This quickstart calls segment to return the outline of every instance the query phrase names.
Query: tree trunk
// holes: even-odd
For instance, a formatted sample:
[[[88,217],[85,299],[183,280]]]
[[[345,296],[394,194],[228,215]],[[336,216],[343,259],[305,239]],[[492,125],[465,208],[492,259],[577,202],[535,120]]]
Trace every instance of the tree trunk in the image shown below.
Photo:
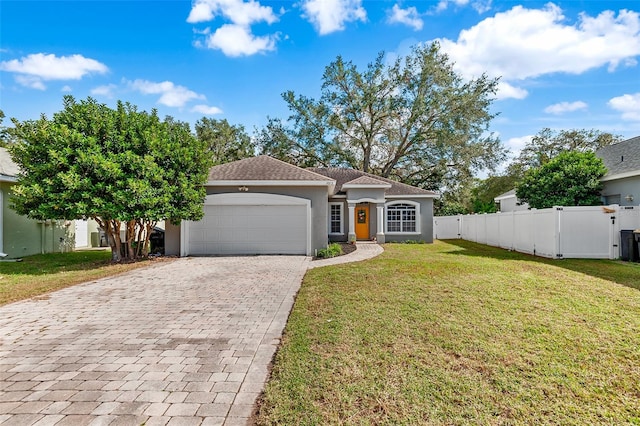
[[[108,243],[111,248],[112,262],[121,262],[122,259],[120,249],[121,245],[120,243],[119,226],[119,222],[115,220],[103,219],[98,217],[94,217],[99,226],[103,229],[107,238]]]

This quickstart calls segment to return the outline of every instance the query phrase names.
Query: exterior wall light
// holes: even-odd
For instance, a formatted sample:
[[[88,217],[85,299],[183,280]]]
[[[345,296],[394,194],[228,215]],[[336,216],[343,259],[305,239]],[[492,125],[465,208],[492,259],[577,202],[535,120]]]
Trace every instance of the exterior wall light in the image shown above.
[[[626,201],[631,202],[635,199],[634,198],[632,194],[628,194],[625,198]]]
[[[243,185],[244,186],[241,186],[237,189],[241,192],[247,192],[249,190],[248,187]]]

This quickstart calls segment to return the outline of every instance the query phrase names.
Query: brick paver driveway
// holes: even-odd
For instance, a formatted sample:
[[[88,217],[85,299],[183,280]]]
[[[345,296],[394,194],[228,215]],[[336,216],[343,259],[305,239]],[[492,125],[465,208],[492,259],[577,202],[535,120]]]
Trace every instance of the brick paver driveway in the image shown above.
[[[0,307],[0,425],[32,425],[137,425],[246,424],[267,376],[267,370],[308,264],[309,258],[286,256],[188,258],[65,289],[40,298]]]

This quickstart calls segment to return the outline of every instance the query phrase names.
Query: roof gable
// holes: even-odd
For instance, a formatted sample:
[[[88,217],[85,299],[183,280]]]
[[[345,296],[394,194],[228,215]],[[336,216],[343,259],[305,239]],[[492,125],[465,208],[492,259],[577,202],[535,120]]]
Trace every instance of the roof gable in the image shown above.
[[[390,196],[426,196],[437,197],[437,193],[427,190],[402,183],[386,178],[377,176],[357,170],[344,168],[327,167],[329,168],[312,168],[306,169],[333,179],[337,182],[336,183],[333,195],[345,193],[342,189],[343,185],[352,183],[361,178],[367,178],[359,181],[362,182],[376,182],[389,184],[390,188],[386,189],[385,195]]]
[[[210,181],[304,181],[327,182],[332,180],[323,175],[318,174],[306,169],[301,168],[265,155],[261,155],[215,166],[210,169],[208,179]]]
[[[372,177],[370,176],[364,175],[345,183],[342,186],[342,190],[351,187],[367,187],[386,188],[390,188],[391,184]]]

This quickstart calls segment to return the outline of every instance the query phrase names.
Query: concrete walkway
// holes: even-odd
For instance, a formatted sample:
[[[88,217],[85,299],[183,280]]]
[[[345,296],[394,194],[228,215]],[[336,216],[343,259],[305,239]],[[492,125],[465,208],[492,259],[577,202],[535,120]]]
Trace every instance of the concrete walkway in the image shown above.
[[[356,242],[357,249],[349,254],[332,258],[312,261],[309,265],[309,269],[326,266],[360,261],[372,258],[378,256],[383,252],[383,248],[378,244],[374,242],[362,241],[364,242]]]
[[[311,262],[309,257],[278,256],[187,258],[72,287],[29,300],[0,307],[0,425],[111,425],[245,425],[249,423],[258,397],[268,377],[268,368],[279,342],[305,271],[310,268],[364,260],[379,255],[383,250],[378,244],[360,242],[353,253],[335,258]]]

